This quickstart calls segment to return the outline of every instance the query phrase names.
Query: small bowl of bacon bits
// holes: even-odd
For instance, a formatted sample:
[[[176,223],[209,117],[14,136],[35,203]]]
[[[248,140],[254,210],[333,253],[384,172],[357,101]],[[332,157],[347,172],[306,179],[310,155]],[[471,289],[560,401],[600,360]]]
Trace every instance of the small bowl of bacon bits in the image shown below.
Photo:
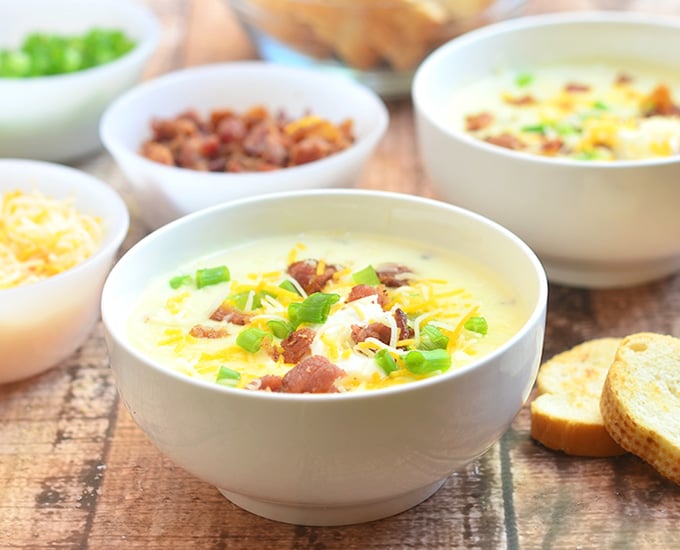
[[[99,302],[104,280],[128,231],[129,215],[124,202],[112,188],[96,178],[70,167],[39,161],[0,158],[0,384],[29,378],[56,365],[76,351],[89,335],[99,317]]]
[[[367,162],[386,130],[389,116],[384,103],[373,91],[354,81],[308,69],[288,67],[259,61],[207,65],[178,71],[140,85],[123,95],[108,108],[102,119],[100,130],[102,140],[133,187],[143,220],[151,230],[184,215],[224,201],[273,192],[336,187],[356,186]]]
[[[36,159],[57,162],[70,162],[90,155],[102,149],[97,133],[99,120],[106,106],[121,93],[139,81],[148,61],[160,39],[160,25],[154,14],[145,6],[132,0],[23,0],[0,2],[0,157]]]

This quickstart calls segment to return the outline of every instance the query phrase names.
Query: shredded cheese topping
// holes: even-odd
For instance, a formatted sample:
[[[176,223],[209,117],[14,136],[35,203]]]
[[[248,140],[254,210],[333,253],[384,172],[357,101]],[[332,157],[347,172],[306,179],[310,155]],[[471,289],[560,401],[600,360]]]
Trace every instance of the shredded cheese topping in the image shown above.
[[[100,218],[80,213],[74,205],[74,199],[56,199],[48,197],[37,191],[26,193],[20,190],[13,190],[0,197],[0,290],[36,282],[63,272],[81,263],[91,256],[101,243],[103,236],[103,226]]]

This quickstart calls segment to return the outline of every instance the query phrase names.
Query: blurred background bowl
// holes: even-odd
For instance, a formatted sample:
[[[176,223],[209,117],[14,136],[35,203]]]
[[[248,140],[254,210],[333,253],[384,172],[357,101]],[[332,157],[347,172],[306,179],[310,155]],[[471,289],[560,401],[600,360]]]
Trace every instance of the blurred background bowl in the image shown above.
[[[122,92],[140,80],[144,69],[160,38],[160,26],[152,12],[141,4],[131,0],[22,0],[0,2],[0,48],[17,49],[27,35],[36,32],[64,35],[80,35],[94,28],[121,30],[137,44],[131,51],[119,58],[99,66],[68,74],[18,78],[0,77],[0,157],[29,158],[48,161],[72,161],[96,152],[101,148],[98,132],[99,119],[107,105]]]
[[[76,169],[46,162],[16,159],[0,159],[0,198],[10,191],[21,190],[25,195],[36,191],[48,198],[59,200],[73,200],[75,209],[79,212],[100,218],[104,229],[103,239],[98,249],[82,263],[46,279],[0,290],[0,384],[30,377],[55,365],[73,353],[87,338],[99,317],[99,306],[102,287],[118,250],[128,232],[129,216],[124,202],[112,188],[100,180]]]
[[[613,287],[639,284],[668,275],[680,267],[680,155],[637,160],[587,161],[537,155],[493,145],[467,133],[462,124],[454,121],[452,97],[456,91],[501,69],[539,73],[542,66],[563,62],[640,63],[659,68],[659,82],[680,71],[680,22],[674,18],[611,12],[580,12],[531,16],[501,23],[462,36],[441,47],[425,60],[414,78],[413,95],[419,151],[441,198],[480,213],[504,225],[528,243],[539,255],[552,282],[581,287]],[[680,100],[680,90],[674,90],[676,101]]]
[[[155,231],[130,249],[113,268],[102,293],[102,315],[116,384],[133,419],[161,451],[192,474],[216,487],[235,504],[266,518],[297,524],[322,525],[356,523],[393,515],[417,504],[435,492],[450,474],[483,453],[503,435],[529,395],[537,373],[544,335],[547,288],[544,270],[531,250],[511,233],[491,221],[448,204],[404,194],[348,189],[329,189],[281,193],[233,201],[188,215]],[[498,349],[468,365],[422,380],[385,389],[329,394],[292,394],[236,389],[186,375],[139,351],[130,339],[128,321],[151,281],[156,281],[189,262],[260,239],[314,230],[403,239],[458,254],[496,274],[501,282],[514,291],[523,307],[520,329]]]
[[[483,25],[522,14],[526,2],[521,0],[280,0],[227,0],[262,59],[291,65],[321,68],[355,78],[385,97],[408,95],[414,70],[424,57],[441,44],[460,34]]]
[[[101,123],[101,139],[131,184],[141,210],[140,214],[147,226],[154,229],[180,216],[224,201],[277,191],[317,188],[354,186],[388,126],[388,112],[380,98],[369,89],[351,80],[303,68],[288,67],[260,61],[210,65],[182,70],[142,84],[126,93],[107,109]],[[273,115],[282,112],[294,120],[310,113],[337,125],[347,118],[352,121],[355,140],[350,147],[325,158],[300,165],[265,172],[211,172],[166,165],[148,159],[140,153],[143,142],[152,136],[151,123],[154,118],[173,118],[189,109],[206,118],[214,111],[226,109],[241,113],[255,106],[263,106]]]

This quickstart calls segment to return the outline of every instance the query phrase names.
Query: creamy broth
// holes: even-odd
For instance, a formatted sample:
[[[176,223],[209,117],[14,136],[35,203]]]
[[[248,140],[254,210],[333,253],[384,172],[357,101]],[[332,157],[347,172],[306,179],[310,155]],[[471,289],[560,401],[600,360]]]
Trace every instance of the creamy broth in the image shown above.
[[[680,154],[680,74],[677,70],[638,63],[612,61],[599,63],[566,63],[533,67],[528,70],[506,69],[497,71],[456,91],[449,102],[447,117],[456,128],[487,142],[527,153],[584,160],[635,160],[663,157]]]
[[[327,318],[322,322],[306,322],[300,324],[315,331],[308,355],[322,356],[344,371],[331,391],[352,391],[381,388],[414,381],[465,365],[497,349],[521,328],[528,315],[527,305],[521,302],[516,292],[486,268],[437,248],[426,248],[414,243],[360,234],[307,233],[300,235],[285,235],[254,242],[197,260],[150,284],[130,318],[126,331],[133,345],[158,362],[193,377],[216,381],[224,371],[231,375],[221,381],[236,387],[258,389],[260,379],[266,375],[285,376],[295,365],[284,361],[279,353],[284,334],[274,335],[271,321],[279,329],[291,321],[291,303],[305,302],[305,293],[299,294],[300,285],[287,272],[287,266],[297,261],[316,259],[318,274],[328,265],[338,268],[319,294],[337,296],[337,300],[329,304]],[[407,284],[396,287],[368,285],[385,291],[386,299],[382,305],[376,293],[348,302],[352,288],[391,264],[405,266],[409,270],[396,277]],[[412,356],[446,355],[450,364],[433,362],[434,369],[416,373],[405,365],[405,357],[410,351],[437,347],[438,351]],[[194,275],[199,269],[227,266],[231,280],[197,288]],[[371,338],[356,343],[351,327],[366,327],[375,322],[390,327],[388,341]],[[244,325],[209,318],[223,305],[234,307],[249,318]],[[238,343],[240,333],[253,328],[266,333],[258,350],[248,350]],[[395,324],[397,307],[404,312],[411,335],[406,339]],[[374,357],[382,350],[392,358],[386,370]]]

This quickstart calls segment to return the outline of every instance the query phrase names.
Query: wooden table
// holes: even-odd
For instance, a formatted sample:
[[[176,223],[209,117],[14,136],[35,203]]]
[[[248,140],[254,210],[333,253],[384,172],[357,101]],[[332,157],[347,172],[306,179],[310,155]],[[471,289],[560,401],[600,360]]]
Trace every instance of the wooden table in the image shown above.
[[[163,457],[138,429],[116,394],[100,324],[80,350],[49,372],[29,380],[0,387],[0,548],[231,548],[484,548],[631,548],[680,549],[680,488],[661,478],[642,461],[631,455],[610,459],[582,459],[549,451],[530,440],[528,408],[523,409],[505,436],[487,454],[450,478],[439,492],[415,508],[382,521],[347,527],[315,528],[275,523],[244,512],[222,497],[215,488],[190,476]],[[545,359],[589,338],[621,335],[644,330],[680,335],[680,275],[651,284],[628,289],[591,291],[551,285],[544,354]],[[185,66],[254,57],[254,53],[225,3],[219,0],[146,0],[165,25],[161,45],[148,67],[147,78]],[[415,153],[412,109],[408,99],[389,101],[390,129],[368,168],[360,186],[437,197]],[[77,166],[99,176],[120,191],[130,207],[134,224],[123,248],[127,248],[147,232],[138,220],[138,210],[130,189],[108,154],[103,153]]]

